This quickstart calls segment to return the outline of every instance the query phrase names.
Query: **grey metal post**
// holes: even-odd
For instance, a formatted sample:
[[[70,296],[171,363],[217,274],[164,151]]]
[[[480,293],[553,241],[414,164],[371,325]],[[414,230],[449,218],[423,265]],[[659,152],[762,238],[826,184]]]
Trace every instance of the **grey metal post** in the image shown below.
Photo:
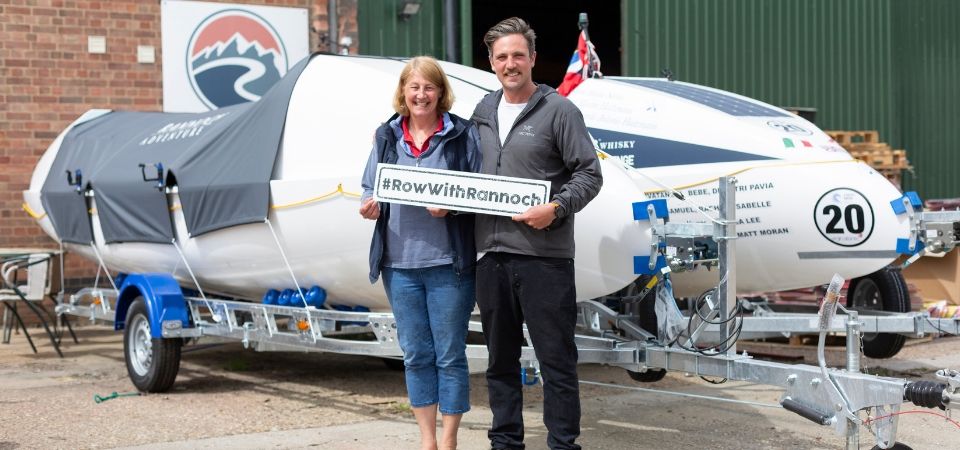
[[[719,270],[721,281],[718,287],[718,300],[720,304],[720,319],[725,322],[734,315],[737,307],[736,266],[736,192],[737,178],[724,176],[719,179],[719,218],[722,223],[720,227],[722,231],[716,238],[718,244]],[[721,327],[721,341],[727,343],[726,355],[732,356],[736,354],[736,341],[729,341],[735,330],[735,320],[730,320]]]
[[[847,311],[848,315],[846,323],[846,333],[847,337],[846,342],[847,372],[860,372],[861,364],[860,358],[861,342],[861,335],[860,337],[861,325],[857,311]],[[846,449],[853,450],[859,449],[859,422],[847,418]]]
[[[338,37],[339,26],[337,0],[327,0],[328,18],[328,24],[329,52],[335,54],[339,54],[339,35]]]
[[[460,52],[459,35],[457,29],[459,22],[459,17],[458,10],[459,0],[444,0],[444,28],[445,60],[454,63],[460,63],[459,50]]]

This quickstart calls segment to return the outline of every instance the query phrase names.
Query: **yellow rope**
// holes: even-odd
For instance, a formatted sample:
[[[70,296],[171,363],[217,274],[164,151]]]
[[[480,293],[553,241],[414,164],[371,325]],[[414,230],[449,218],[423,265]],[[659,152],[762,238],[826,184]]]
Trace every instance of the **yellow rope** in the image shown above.
[[[47,215],[46,213],[39,214],[32,210],[29,205],[25,202],[22,205],[23,210],[29,215],[36,220],[40,220],[41,219]]]
[[[360,194],[344,191],[342,184],[338,184],[337,189],[329,193],[323,195],[300,201],[281,205],[275,205],[271,208],[276,210],[290,208],[320,201],[329,198],[338,194],[348,197],[353,197],[358,198],[362,196]],[[171,212],[182,208],[181,204],[177,204],[170,207]]]
[[[308,199],[296,202],[285,204],[272,206],[272,209],[276,210],[290,208],[320,201],[330,198],[339,194],[343,196],[358,198],[362,196],[360,194],[344,191],[342,184],[338,184],[337,189],[329,193]]]
[[[857,163],[863,161],[857,160],[842,160],[838,161],[821,161],[809,162],[789,163],[769,165],[763,165],[753,166],[737,170],[723,176],[735,176],[753,169],[806,165],[821,164],[844,163]],[[720,177],[715,177],[709,179],[675,187],[672,189],[677,191],[705,184],[717,182]],[[656,189],[645,191],[646,194],[656,193],[665,191],[665,189]]]

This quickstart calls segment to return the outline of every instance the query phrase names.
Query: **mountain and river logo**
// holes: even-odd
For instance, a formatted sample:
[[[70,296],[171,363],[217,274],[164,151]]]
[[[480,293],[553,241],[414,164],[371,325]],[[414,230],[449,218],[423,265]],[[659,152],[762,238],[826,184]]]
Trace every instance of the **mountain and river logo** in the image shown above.
[[[245,102],[258,100],[272,86],[284,76],[289,68],[286,49],[279,35],[269,22],[251,12],[237,9],[221,10],[205,18],[193,32],[187,47],[186,66],[189,81],[198,98],[209,108],[214,109]]]

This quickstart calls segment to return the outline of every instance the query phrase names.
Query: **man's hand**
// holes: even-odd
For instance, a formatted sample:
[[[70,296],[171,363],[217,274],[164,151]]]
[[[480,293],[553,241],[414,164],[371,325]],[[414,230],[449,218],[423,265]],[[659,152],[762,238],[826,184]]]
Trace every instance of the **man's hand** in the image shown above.
[[[425,208],[432,217],[440,218],[445,216],[448,214],[449,210],[441,208],[427,207]]]
[[[363,202],[359,211],[361,216],[366,219],[373,220],[379,219],[380,212],[379,203],[371,197],[367,199]]]
[[[522,222],[536,229],[541,230],[547,227],[555,220],[556,216],[555,206],[552,204],[545,204],[541,205],[533,206],[523,213],[512,217],[513,221]]]

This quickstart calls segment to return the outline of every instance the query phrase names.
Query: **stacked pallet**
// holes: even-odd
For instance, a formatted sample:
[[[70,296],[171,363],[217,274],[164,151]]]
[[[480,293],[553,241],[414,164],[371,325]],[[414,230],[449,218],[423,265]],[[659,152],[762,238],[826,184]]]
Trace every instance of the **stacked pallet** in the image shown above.
[[[803,288],[785,291],[763,293],[760,296],[765,298],[772,303],[783,305],[805,305],[818,304],[825,295],[825,286],[816,286],[818,287]],[[924,309],[924,299],[920,290],[914,283],[907,281],[907,287],[912,311]],[[847,290],[849,282],[845,284],[841,294],[842,301],[847,301]]]
[[[907,159],[905,150],[896,150],[891,148],[889,144],[879,141],[879,135],[877,131],[871,130],[869,131],[825,131],[830,137],[849,152],[852,157],[862,160],[890,180],[897,188],[901,188],[903,170],[913,170]]]

